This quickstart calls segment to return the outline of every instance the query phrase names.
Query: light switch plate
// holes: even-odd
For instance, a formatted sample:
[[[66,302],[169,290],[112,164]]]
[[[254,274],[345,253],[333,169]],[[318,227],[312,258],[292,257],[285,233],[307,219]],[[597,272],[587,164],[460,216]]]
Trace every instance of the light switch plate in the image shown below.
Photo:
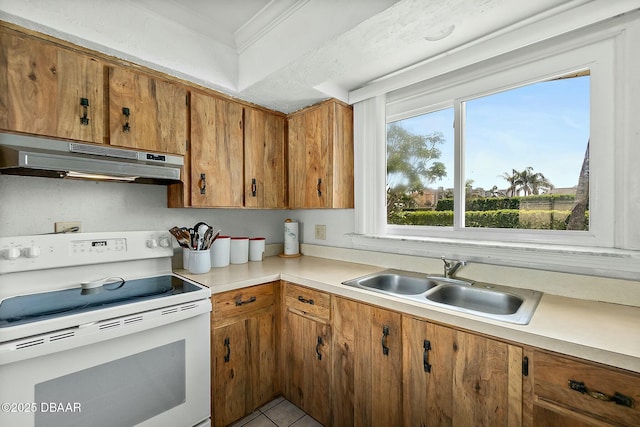
[[[320,225],[316,224],[315,227],[315,239],[318,240],[326,240],[326,225]]]

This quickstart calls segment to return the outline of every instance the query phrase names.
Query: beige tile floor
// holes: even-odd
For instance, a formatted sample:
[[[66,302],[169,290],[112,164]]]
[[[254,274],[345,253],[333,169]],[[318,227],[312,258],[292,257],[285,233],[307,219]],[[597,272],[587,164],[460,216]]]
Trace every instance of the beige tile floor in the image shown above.
[[[283,397],[278,397],[242,419],[232,424],[230,427],[323,427],[322,425]]]

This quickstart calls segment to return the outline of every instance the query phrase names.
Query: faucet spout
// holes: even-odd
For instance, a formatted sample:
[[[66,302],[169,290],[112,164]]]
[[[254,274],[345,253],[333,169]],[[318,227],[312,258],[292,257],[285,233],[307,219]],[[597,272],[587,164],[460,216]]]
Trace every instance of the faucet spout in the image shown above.
[[[444,278],[454,278],[455,273],[461,268],[467,264],[465,260],[448,260],[443,255],[441,258],[444,263]]]

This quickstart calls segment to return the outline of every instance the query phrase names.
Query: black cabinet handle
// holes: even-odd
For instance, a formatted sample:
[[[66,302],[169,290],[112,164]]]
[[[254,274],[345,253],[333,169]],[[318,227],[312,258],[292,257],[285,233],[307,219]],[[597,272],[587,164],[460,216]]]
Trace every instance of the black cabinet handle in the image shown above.
[[[254,296],[252,296],[247,300],[243,301],[239,298],[235,301],[235,305],[238,306],[243,306],[241,305],[252,303],[256,301],[258,299]]]
[[[229,338],[225,338],[224,341],[224,345],[226,348],[226,353],[224,357],[224,362],[227,363],[230,361],[230,356],[231,352],[230,345],[230,340]]]
[[[252,179],[251,191],[252,197],[256,197],[257,195],[257,182],[255,178]]]
[[[129,118],[130,116],[130,109],[126,107],[123,107],[122,110],[123,115],[125,119],[125,122],[123,126],[123,132],[127,132],[126,133],[130,132]]]
[[[317,183],[317,195],[318,197],[322,197],[322,192],[321,188],[322,180],[321,178],[318,178]]]
[[[322,355],[320,352],[320,348],[323,344],[323,340],[321,336],[318,336],[317,339],[317,343],[315,351],[316,351],[316,355],[318,360],[322,360]]]
[[[635,403],[633,398],[624,395],[617,392],[615,392],[613,396],[597,391],[591,390],[582,382],[577,381],[573,380],[569,380],[568,384],[571,389],[590,396],[593,398],[604,401],[609,401],[613,402],[618,405],[629,407],[634,407]]]
[[[389,349],[387,345],[387,338],[389,334],[389,327],[387,326],[383,326],[382,331],[382,341],[381,339],[383,355],[388,356],[389,352]]]
[[[200,194],[202,195],[206,194],[206,175],[205,173],[201,173],[200,176]]]
[[[85,126],[89,125],[88,110],[89,105],[89,101],[88,98],[80,98],[80,104],[83,110],[82,115],[80,118],[80,123]]]
[[[314,305],[314,300],[312,299],[306,299],[302,296],[298,296],[298,301],[312,305]]]
[[[423,343],[423,350],[424,348],[423,357],[423,362],[424,372],[428,372],[427,373],[431,372],[431,366],[429,363],[429,358],[428,353],[431,349],[430,341],[425,339]]]

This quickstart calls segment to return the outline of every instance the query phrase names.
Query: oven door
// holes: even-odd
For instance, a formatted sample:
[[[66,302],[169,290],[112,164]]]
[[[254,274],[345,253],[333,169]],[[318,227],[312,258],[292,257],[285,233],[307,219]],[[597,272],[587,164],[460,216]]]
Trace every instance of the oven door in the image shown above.
[[[206,312],[146,329],[135,327],[136,332],[97,341],[93,338],[88,344],[18,360],[6,361],[0,365],[0,425],[17,427],[80,426],[194,426],[207,425],[210,413],[210,315]]]

